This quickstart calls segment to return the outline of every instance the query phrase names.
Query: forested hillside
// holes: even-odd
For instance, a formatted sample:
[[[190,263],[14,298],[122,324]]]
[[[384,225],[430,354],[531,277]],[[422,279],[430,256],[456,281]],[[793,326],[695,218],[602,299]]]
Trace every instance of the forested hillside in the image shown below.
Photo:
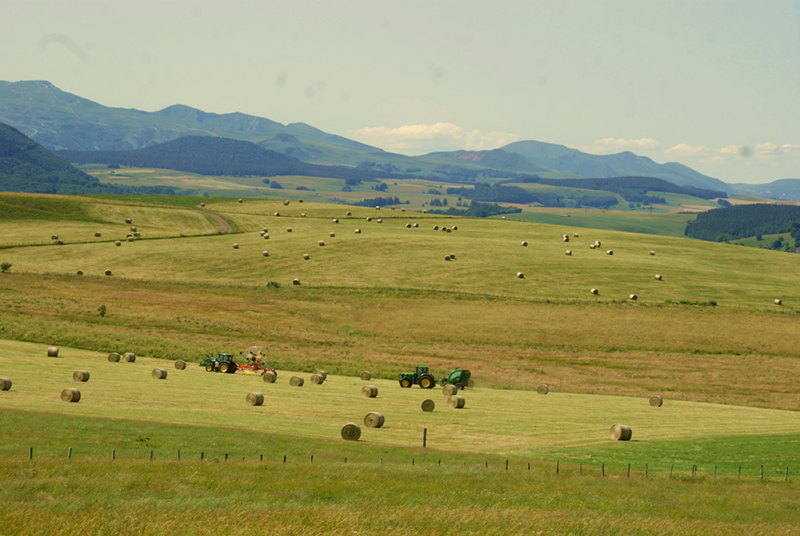
[[[627,177],[572,179],[542,179],[534,180],[528,179],[524,182],[535,182],[543,184],[612,192],[620,195],[628,202],[648,202],[646,192],[664,192],[682,194],[704,199],[727,198],[727,192],[700,188],[689,186],[681,186],[658,178],[641,176],[629,176]]]
[[[800,206],[790,205],[764,204],[750,204],[717,209],[698,214],[696,219],[688,223],[684,234],[689,237],[712,241],[724,241],[762,235],[791,232],[795,239],[800,239]]]

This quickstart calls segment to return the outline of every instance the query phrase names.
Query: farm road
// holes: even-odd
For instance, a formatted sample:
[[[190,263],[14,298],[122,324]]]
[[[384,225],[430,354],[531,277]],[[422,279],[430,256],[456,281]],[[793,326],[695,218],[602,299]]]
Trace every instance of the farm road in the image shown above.
[[[211,217],[219,224],[223,233],[227,233],[232,232],[232,227],[228,222],[218,215],[211,213],[206,213]]]

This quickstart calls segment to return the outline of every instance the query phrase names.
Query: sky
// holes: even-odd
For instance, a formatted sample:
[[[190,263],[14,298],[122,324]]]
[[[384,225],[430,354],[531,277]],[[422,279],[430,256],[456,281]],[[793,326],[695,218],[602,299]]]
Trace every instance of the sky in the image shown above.
[[[474,0],[197,0],[0,0],[0,81],[47,80],[63,90],[108,106],[154,111],[179,103],[216,113],[243,112],[287,124],[299,122],[388,150],[411,155],[436,151],[494,149],[515,141],[530,139],[565,145],[595,154],[608,154],[629,150],[660,163],[675,161],[727,182],[763,183],[783,178],[800,178],[800,0],[754,1]]]

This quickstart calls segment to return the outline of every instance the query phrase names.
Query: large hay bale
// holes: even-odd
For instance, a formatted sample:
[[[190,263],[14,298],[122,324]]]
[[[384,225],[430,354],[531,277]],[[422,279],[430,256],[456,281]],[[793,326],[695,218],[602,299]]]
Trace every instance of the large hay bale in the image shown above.
[[[73,373],[73,381],[80,382],[86,382],[89,380],[90,376],[89,372],[84,370],[78,370]]]
[[[55,240],[54,241],[59,239],[58,235],[52,235],[51,238],[51,240]]]
[[[304,260],[309,260],[310,258],[309,254],[304,254],[303,257]]]
[[[302,212],[300,216],[302,217],[306,217],[306,213]]]
[[[384,425],[385,421],[384,417],[381,413],[377,412],[370,412],[365,415],[364,422],[365,426],[369,428],[380,428]]]
[[[186,369],[186,362],[182,360],[176,360],[175,363],[175,368],[178,370],[182,370]]]
[[[536,389],[538,394],[545,395],[549,393],[549,386],[545,384],[541,384]]]
[[[447,404],[450,408],[457,409],[462,409],[465,405],[465,400],[463,396],[457,395],[453,395],[448,398]]]
[[[153,379],[166,379],[167,377],[167,371],[164,369],[160,368],[156,368],[154,369],[153,369],[151,374]]]
[[[263,250],[265,251],[262,251],[262,256],[267,257],[269,256],[269,254],[267,250]]]
[[[599,241],[595,241],[594,243],[595,247],[599,247],[601,246],[601,242]]]
[[[434,411],[435,407],[435,403],[432,399],[427,399],[422,402],[421,407],[422,411],[426,412],[430,412]]]
[[[303,386],[304,382],[304,378],[297,376],[292,376],[289,381],[290,385],[290,386],[297,387]]]
[[[288,206],[290,204],[290,200],[284,200],[283,203],[284,206]]]
[[[100,232],[96,232],[95,234],[94,232],[94,236],[99,238],[100,237],[102,236]]]
[[[361,234],[361,229],[355,229],[355,234]]]
[[[136,232],[137,230],[137,228],[135,226],[131,226],[130,229],[131,232]]]
[[[657,395],[655,396],[650,397],[649,401],[649,405],[655,407],[661,407],[663,404],[663,397]]]
[[[566,250],[565,253],[566,256],[571,256],[572,253],[571,250]]]
[[[350,216],[352,215],[351,211],[347,211],[346,214],[346,216]]]
[[[292,228],[290,227],[289,227],[285,230],[289,233],[293,232],[292,231]]]
[[[127,242],[132,242],[134,241],[134,237],[130,236],[129,235],[126,239]],[[238,247],[238,246],[239,245],[235,246]]]
[[[332,220],[334,224],[338,224],[339,222],[339,220],[335,218]]]
[[[139,232],[134,232],[133,236],[135,237],[133,238],[139,238],[141,237],[141,233]]]
[[[413,228],[417,228],[419,227],[418,223],[414,223],[412,226]]]
[[[382,223],[382,219],[380,217],[378,220],[377,218],[377,223],[381,224]]]
[[[520,279],[524,279],[524,274],[521,272],[517,272],[516,277]]]
[[[377,397],[378,393],[378,388],[373,385],[368,385],[361,388],[363,389],[361,391],[362,396],[369,398],[373,398]]]
[[[64,245],[64,241],[62,240],[57,240],[56,244],[59,245]]]
[[[596,249],[596,246],[593,244],[588,247],[593,250]]]
[[[610,436],[612,440],[627,441],[631,439],[632,435],[632,431],[630,427],[626,425],[618,424],[614,424],[611,428],[610,432]]]
[[[264,401],[264,395],[259,392],[250,392],[246,397],[246,401],[248,405],[253,406],[261,406]]]
[[[325,380],[327,379],[327,372],[322,370],[317,370],[315,374],[320,375],[324,381]]]
[[[565,242],[569,242],[569,236],[565,235],[564,235],[562,239]]]
[[[111,362],[119,362],[121,357],[119,353],[113,352],[108,355],[108,361]]]
[[[422,213],[425,214],[427,213],[427,210],[422,210]]]
[[[662,276],[661,274],[657,274],[653,277],[655,277],[655,280],[660,281],[662,280]]]
[[[239,249],[239,245],[238,243],[234,243],[233,245],[233,249]]]
[[[115,246],[121,246],[121,241],[117,240],[114,243]]]
[[[106,269],[104,272],[104,275],[108,276],[112,276],[112,271],[110,269]]]
[[[292,284],[297,286],[301,285],[299,278],[295,278],[294,280],[293,278]]]
[[[318,243],[318,244],[320,247],[325,246],[325,242],[322,240],[321,239]]]
[[[129,218],[128,217],[125,221],[127,225],[128,224],[130,225],[132,222],[133,221]]]
[[[459,389],[456,385],[448,384],[444,386],[443,390],[443,394],[446,396],[451,396],[457,394],[457,393]]]
[[[521,244],[521,246],[525,247],[529,246],[528,245],[527,241],[522,241]]]
[[[267,240],[270,238],[269,234],[264,234],[263,237],[266,241]]]
[[[74,388],[68,388],[61,391],[61,400],[65,402],[78,402],[81,398],[81,394],[79,390]]]
[[[470,380],[468,382],[467,387],[471,389],[474,388],[475,384],[474,380],[471,377]]]
[[[782,305],[782,300],[780,299],[775,299],[774,302],[775,305],[780,305],[778,306]]]
[[[372,220],[372,218],[370,217],[366,217],[366,221],[369,222],[373,221]]]
[[[262,378],[264,382],[269,383],[275,383],[277,376],[276,372],[272,371],[267,371],[263,374]]]
[[[200,207],[203,208],[205,208],[205,203],[200,203]]]
[[[51,346],[52,347],[48,347],[47,352],[47,356],[50,357],[58,357],[59,352],[59,348]]]
[[[335,238],[335,232],[329,232],[329,237],[333,238],[334,236]]]
[[[280,215],[280,213],[279,212],[275,212],[274,215],[275,217],[279,217]]]
[[[371,373],[368,371],[362,371],[360,374],[360,379],[364,381],[369,381],[371,378]]]
[[[135,354],[131,352],[127,352],[122,355],[122,360],[126,362],[131,362],[129,363],[135,362],[136,358]]]
[[[574,237],[577,238],[579,237],[579,234],[578,233],[574,233]]]
[[[613,250],[607,250],[606,254],[609,255],[613,255]]]
[[[453,227],[452,225],[452,231],[454,231],[458,230],[458,227],[454,225]]]
[[[451,252],[450,257],[453,261],[454,260],[456,259],[456,255],[452,253]]]
[[[629,299],[629,300],[634,301],[636,301],[638,298],[639,297],[635,294],[630,294]]]
[[[599,293],[598,289],[594,288],[593,288],[589,290],[592,295],[598,295]]]
[[[444,258],[445,261],[450,261],[451,259],[452,258],[448,255],[447,254]]]
[[[434,225],[433,228],[434,231],[439,230],[439,226],[438,225]]]
[[[375,206],[376,211],[377,210],[380,210],[381,207],[379,206]]]
[[[311,375],[310,380],[312,384],[315,384],[320,385],[325,381],[325,377],[319,374],[320,373],[316,373]]]
[[[83,271],[82,270],[78,270],[76,273],[76,275],[81,276],[83,275]]]
[[[238,201],[238,203],[243,203],[243,199],[241,198],[239,198]]]
[[[341,436],[344,440],[349,441],[356,441],[360,438],[361,432],[360,426],[355,423],[350,422],[344,425],[341,431]]]
[[[405,226],[407,228],[411,228],[411,223],[406,223]]]
[[[9,391],[12,385],[12,381],[9,378],[1,377],[0,378],[0,391]]]
[[[653,250],[651,250],[650,253],[651,256],[654,256],[655,255],[655,251]]]

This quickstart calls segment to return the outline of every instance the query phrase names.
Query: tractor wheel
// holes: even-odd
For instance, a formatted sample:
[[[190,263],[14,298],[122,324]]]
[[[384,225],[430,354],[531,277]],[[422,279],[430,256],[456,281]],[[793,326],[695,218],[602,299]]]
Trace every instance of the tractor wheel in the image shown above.
[[[205,366],[205,370],[208,372],[213,372],[214,370],[214,364],[212,363],[210,363]]]
[[[424,389],[430,389],[434,387],[435,383],[434,379],[430,376],[424,376],[420,378],[419,383],[420,387]]]
[[[400,380],[400,386],[403,388],[409,388],[413,385],[412,384],[411,380],[407,378],[404,378]]]
[[[221,363],[219,366],[219,372],[224,373],[230,372],[229,371],[229,364],[227,363]]]

